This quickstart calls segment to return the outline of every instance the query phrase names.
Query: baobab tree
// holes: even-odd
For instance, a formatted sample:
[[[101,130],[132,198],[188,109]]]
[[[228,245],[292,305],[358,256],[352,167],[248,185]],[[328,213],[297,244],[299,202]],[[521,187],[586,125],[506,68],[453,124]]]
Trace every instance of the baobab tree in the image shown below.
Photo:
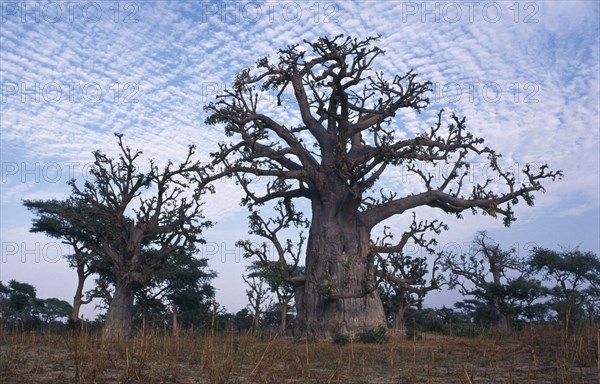
[[[120,156],[116,160],[99,151],[94,152],[94,163],[90,170],[90,179],[80,185],[75,179],[68,182],[72,188],[71,196],[54,213],[59,214],[61,223],[65,222],[62,235],[75,236],[74,245],[101,259],[102,270],[98,269],[99,292],[110,301],[103,334],[110,337],[126,337],[132,334],[134,291],[150,284],[157,269],[164,268],[169,257],[194,254],[198,243],[202,241],[201,233],[211,222],[203,218],[201,197],[210,187],[194,185],[196,172],[201,168],[200,162],[194,159],[195,147],[190,146],[184,160],[179,165],[169,161],[161,168],[151,159],[145,171],[140,168],[141,151],[133,151],[123,143],[122,134],[116,134]],[[28,207],[35,208],[40,206],[34,202],[25,202]],[[113,287],[112,293],[108,288],[111,283]]]
[[[519,313],[514,303],[515,299],[514,295],[526,282],[527,262],[523,259],[518,257],[514,248],[506,249],[501,249],[499,244],[494,242],[485,231],[480,231],[474,238],[470,252],[466,254],[447,254],[444,263],[445,267],[451,274],[449,284],[451,288],[459,288],[462,295],[475,297],[471,302],[475,304],[480,303],[484,306],[489,307],[491,322],[500,330],[510,330],[512,317]]]
[[[270,307],[270,302],[267,302],[268,296],[268,290],[264,285],[262,279],[255,277],[246,277],[242,275],[242,278],[248,287],[246,293],[249,302],[248,307],[252,312],[252,324],[251,328],[253,334],[256,334],[260,326],[260,320],[262,315],[266,308]]]
[[[330,337],[337,332],[351,334],[379,327],[385,322],[382,304],[377,291],[371,233],[375,226],[395,216],[409,213],[420,207],[429,207],[460,217],[465,210],[503,217],[507,226],[515,219],[513,205],[522,199],[532,206],[534,199],[533,192],[541,190],[543,180],[560,176],[560,172],[549,171],[547,166],[535,167],[526,166],[519,176],[502,169],[497,152],[483,145],[484,140],[466,131],[466,119],[452,114],[447,122],[441,109],[433,126],[415,135],[393,120],[401,111],[420,111],[428,106],[431,82],[419,80],[413,71],[387,78],[383,73],[371,70],[377,60],[383,57],[384,51],[374,45],[379,36],[361,40],[341,35],[334,38],[324,37],[280,50],[276,59],[262,58],[252,67],[239,72],[230,88],[205,107],[208,114],[206,124],[223,126],[229,140],[221,143],[213,156],[213,170],[202,175],[206,183],[226,176],[235,176],[245,195],[242,202],[250,207],[278,199],[307,198],[312,215],[307,242],[303,293],[298,309],[299,327],[312,338]],[[416,175],[420,181],[410,188],[416,191],[402,194],[392,187],[394,168]],[[478,182],[467,178],[470,162],[489,163],[489,179]],[[425,170],[443,167],[447,171],[435,178]],[[268,94],[277,96],[276,106],[264,98]]]

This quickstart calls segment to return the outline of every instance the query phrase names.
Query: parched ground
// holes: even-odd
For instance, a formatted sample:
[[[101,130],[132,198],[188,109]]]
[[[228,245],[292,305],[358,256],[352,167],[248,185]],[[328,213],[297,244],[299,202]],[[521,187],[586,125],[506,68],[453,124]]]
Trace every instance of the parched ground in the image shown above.
[[[402,336],[392,335],[386,343],[337,345],[330,342],[311,343],[283,338],[260,340],[251,336],[227,334],[212,336],[188,335],[177,337],[155,334],[138,337],[126,342],[108,341],[94,335],[44,334],[26,333],[22,334],[0,333],[0,383],[306,383],[499,383],[599,383],[599,355],[600,331],[596,328],[565,337],[558,331],[532,328],[507,334],[473,338],[465,338],[428,334],[409,340]]]

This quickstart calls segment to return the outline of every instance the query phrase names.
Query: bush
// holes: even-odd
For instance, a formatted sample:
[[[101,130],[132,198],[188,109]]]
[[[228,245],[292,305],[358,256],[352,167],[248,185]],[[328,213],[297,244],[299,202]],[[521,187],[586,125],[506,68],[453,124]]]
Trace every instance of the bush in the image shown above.
[[[387,339],[387,328],[384,326],[382,324],[379,328],[359,333],[357,336],[358,341],[365,343],[384,343]]]
[[[475,324],[463,323],[459,324],[455,324],[450,328],[449,332],[452,336],[463,337],[479,337],[486,329]]]
[[[416,325],[414,323],[412,324],[407,324],[405,332],[406,334],[407,339],[413,340],[411,339],[420,340],[422,339],[422,338]]]
[[[333,338],[333,342],[336,344],[341,345],[346,345],[350,343],[350,336],[346,334],[340,333],[342,332],[337,332],[334,336]]]

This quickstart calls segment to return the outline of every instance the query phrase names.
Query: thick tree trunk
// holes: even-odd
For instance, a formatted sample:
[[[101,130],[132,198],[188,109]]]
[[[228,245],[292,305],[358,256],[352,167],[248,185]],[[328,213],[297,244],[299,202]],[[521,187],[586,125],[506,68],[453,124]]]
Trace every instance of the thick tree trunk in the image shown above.
[[[300,331],[312,339],[330,338],[338,332],[353,336],[360,332],[377,328],[386,324],[382,303],[375,285],[374,263],[370,248],[369,230],[357,220],[356,215],[345,215],[342,209],[338,210],[339,205],[327,207],[313,203],[313,216],[308,241],[306,260],[306,279],[302,296],[295,299],[301,303],[298,310],[298,326]]]
[[[500,298],[494,296],[493,301],[493,312],[494,322],[497,329],[501,331],[508,331],[510,328],[510,320],[507,314],[501,312],[500,308],[501,302]]]
[[[284,335],[286,331],[287,325],[287,321],[288,303],[284,301],[283,301],[279,303],[280,315],[280,320],[279,331],[281,335]]]
[[[405,313],[409,306],[405,306],[400,304],[399,306],[393,314],[392,324],[392,328],[398,331],[403,331],[406,329],[405,320]]]
[[[501,331],[507,331],[511,328],[509,317],[504,313],[500,310],[502,303],[502,297],[495,295],[492,299],[494,320],[496,328]],[[490,265],[490,271],[492,275],[493,281],[496,286],[501,286],[501,273],[504,267],[499,267],[498,264],[499,256],[497,248],[494,250],[492,255],[488,256]]]
[[[115,291],[109,306],[106,320],[103,331],[104,336],[118,338],[124,338],[132,336],[133,311],[133,303],[134,299],[133,292],[133,286],[132,282],[126,279],[119,279],[115,285]]]
[[[510,323],[510,319],[508,315],[498,312],[494,315],[496,316],[495,323],[497,329],[501,331],[506,331],[510,330],[511,326]]]
[[[178,337],[179,335],[178,315],[176,308],[173,305],[172,312],[172,334],[174,337]]]

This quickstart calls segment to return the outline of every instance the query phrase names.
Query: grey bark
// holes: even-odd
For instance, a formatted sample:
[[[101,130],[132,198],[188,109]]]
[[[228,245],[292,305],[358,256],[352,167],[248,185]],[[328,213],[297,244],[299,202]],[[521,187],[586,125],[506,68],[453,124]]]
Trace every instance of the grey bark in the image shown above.
[[[287,318],[288,306],[287,302],[281,302],[279,303],[280,315],[280,322],[279,331],[281,335],[284,335],[286,331],[287,325]]]
[[[305,331],[310,338],[317,339],[333,337],[338,332],[354,336],[359,332],[385,325],[385,318],[382,303],[376,288],[375,280],[374,265],[370,257],[370,246],[369,229],[356,219],[356,214],[350,218],[334,206],[313,207],[313,216],[308,243],[306,259],[306,279],[302,296],[295,299],[300,303],[297,327]]]
[[[133,283],[124,278],[117,280],[115,287],[115,291],[110,303],[105,324],[103,330],[104,337],[119,338],[126,338],[131,337],[132,333],[133,311],[134,294],[133,291]]]

